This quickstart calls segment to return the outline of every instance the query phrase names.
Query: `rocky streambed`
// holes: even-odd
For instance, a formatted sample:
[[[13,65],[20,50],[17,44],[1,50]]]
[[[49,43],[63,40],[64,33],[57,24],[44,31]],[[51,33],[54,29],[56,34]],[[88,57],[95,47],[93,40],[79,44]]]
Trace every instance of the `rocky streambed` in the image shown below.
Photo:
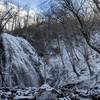
[[[8,88],[4,87],[0,88],[0,100],[100,100],[100,89],[97,85],[97,87],[95,86],[94,88],[86,89],[82,89],[78,88],[77,84],[68,84],[65,86],[64,86],[60,89],[55,89],[48,85],[49,84],[45,84],[40,87],[38,88],[33,87],[23,88],[13,87],[15,88]]]

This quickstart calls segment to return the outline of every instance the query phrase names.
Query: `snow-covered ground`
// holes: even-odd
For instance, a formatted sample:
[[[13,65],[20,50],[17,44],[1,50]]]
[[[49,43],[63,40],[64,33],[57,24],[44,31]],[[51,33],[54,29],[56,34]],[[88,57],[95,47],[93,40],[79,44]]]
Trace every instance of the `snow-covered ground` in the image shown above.
[[[92,84],[91,85],[95,84],[96,81],[95,80],[96,74],[98,77],[98,81],[99,81],[100,65],[100,55],[98,54],[94,51],[84,42],[84,45],[86,45],[86,48],[84,49],[81,44],[77,47],[78,46],[73,47],[76,49],[74,49],[77,57],[79,59],[77,60],[76,61],[76,68],[78,72],[79,74],[80,72],[80,76],[78,78],[76,75],[73,71],[72,65],[70,61],[70,59],[67,52],[69,48],[68,47],[66,52],[66,48],[63,42],[64,41],[60,41],[60,44],[61,52],[65,66],[65,68],[63,68],[63,66],[60,55],[52,56],[49,57],[49,64],[50,64],[48,68],[48,80],[50,77],[50,80],[53,80],[55,78],[56,81],[55,82],[57,81],[58,82],[58,80],[56,80],[57,76],[59,77],[59,83],[57,83],[59,86],[62,86],[69,83],[73,83],[73,82],[75,83],[87,80],[88,80],[88,82],[91,82],[87,84],[94,83]],[[90,65],[91,69],[94,73],[94,75],[92,76],[90,75],[87,63],[86,62],[86,58],[85,60],[84,54],[85,50],[88,54],[89,59],[88,61]],[[57,48],[57,43],[54,41],[53,40],[52,46],[53,48]],[[52,71],[52,69],[54,70],[56,71]],[[90,79],[92,81],[89,81]]]

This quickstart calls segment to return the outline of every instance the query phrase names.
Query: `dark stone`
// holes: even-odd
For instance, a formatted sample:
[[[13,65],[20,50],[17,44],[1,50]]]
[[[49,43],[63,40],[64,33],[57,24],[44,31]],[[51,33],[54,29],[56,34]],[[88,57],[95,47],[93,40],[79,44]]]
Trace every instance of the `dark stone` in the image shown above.
[[[7,87],[6,87],[2,90],[6,90],[4,91],[7,92],[11,90]]]
[[[77,85],[73,83],[74,84],[68,84],[62,87],[65,88],[72,88]]]
[[[17,92],[17,90],[16,89],[12,89],[11,92],[12,94]]]

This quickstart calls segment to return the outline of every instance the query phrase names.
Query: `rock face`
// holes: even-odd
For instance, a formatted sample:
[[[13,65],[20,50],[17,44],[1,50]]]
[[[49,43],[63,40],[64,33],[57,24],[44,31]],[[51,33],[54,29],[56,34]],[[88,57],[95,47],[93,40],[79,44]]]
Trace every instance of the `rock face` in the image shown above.
[[[0,76],[3,80],[0,84],[3,86],[17,86],[15,85],[20,86],[36,86],[36,87],[40,85],[41,84],[38,84],[43,82],[43,78],[40,70],[42,66],[42,62],[39,58],[34,48],[24,39],[19,37],[15,37],[6,33],[2,34],[0,42],[1,43],[0,46],[0,52],[2,55],[1,59],[2,59],[0,63],[1,66],[0,66],[2,70],[0,74],[1,74]]]

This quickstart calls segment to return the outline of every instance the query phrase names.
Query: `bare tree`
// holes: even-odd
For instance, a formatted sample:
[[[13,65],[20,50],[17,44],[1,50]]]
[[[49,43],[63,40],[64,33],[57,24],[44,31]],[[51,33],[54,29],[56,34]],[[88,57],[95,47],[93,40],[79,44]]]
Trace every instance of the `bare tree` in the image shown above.
[[[12,8],[7,11],[7,12],[0,16],[0,33],[2,33],[4,28],[9,21],[13,16],[11,13]]]
[[[99,11],[100,13],[100,7],[99,4],[100,6],[100,1],[98,0],[93,0],[94,3]]]
[[[58,11],[60,8],[60,11],[64,14],[62,15],[68,16],[68,14],[66,13],[73,14],[73,16],[77,21],[78,23],[76,24],[79,24],[79,28],[88,45],[94,50],[100,54],[100,51],[98,47],[96,47],[92,44],[91,44],[90,40],[90,36],[92,29],[92,28],[94,24],[92,21],[90,25],[88,24],[87,26],[87,23],[89,23],[89,19],[87,22],[87,19],[84,19],[86,15],[86,10],[84,10],[84,4],[86,0],[81,0],[81,3],[77,6],[76,6],[78,3],[78,1],[74,0],[54,0],[57,2],[57,6],[59,7]],[[91,19],[93,16],[90,16]],[[80,13],[81,12],[83,13]]]

